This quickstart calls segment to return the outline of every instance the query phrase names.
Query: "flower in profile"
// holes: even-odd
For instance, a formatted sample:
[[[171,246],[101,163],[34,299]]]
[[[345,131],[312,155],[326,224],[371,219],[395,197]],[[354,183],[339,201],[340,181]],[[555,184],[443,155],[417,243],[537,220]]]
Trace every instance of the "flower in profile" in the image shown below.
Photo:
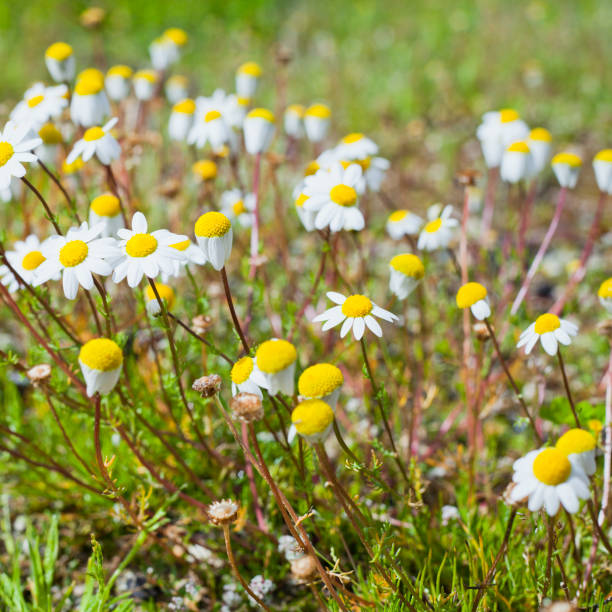
[[[336,148],[336,153],[340,159],[353,160],[359,160],[374,156],[378,153],[378,145],[373,141],[362,133],[355,132],[349,134],[342,139]]]
[[[90,127],[102,124],[104,119],[110,115],[110,106],[107,95],[104,90],[104,75],[98,69],[90,68],[83,71],[78,75],[74,91],[72,95],[70,106],[70,113],[73,124],[85,127]]]
[[[21,178],[25,176],[26,170],[22,163],[28,163],[35,162],[37,158],[31,151],[42,143],[42,138],[30,138],[28,134],[30,130],[27,124],[17,126],[13,121],[8,121],[0,133],[0,190],[9,189],[12,177]]]
[[[228,499],[227,500],[215,501],[208,508],[207,514],[212,523],[218,526],[229,524],[236,521],[238,515],[239,507],[238,503],[232,500]]]
[[[71,81],[74,77],[75,71],[75,60],[72,47],[68,44],[64,42],[55,42],[48,47],[45,52],[45,63],[50,75],[55,82],[62,83]]]
[[[345,169],[340,163],[336,163],[328,170],[321,169],[313,176],[309,176],[304,179],[304,185],[302,192],[307,198],[302,205],[305,210],[317,213],[314,222],[315,228],[319,230],[329,227],[333,233],[343,230],[354,230],[359,231],[364,228],[365,222],[362,212],[358,209],[358,197],[362,187],[362,171],[360,166],[356,164],[351,164]]]
[[[581,158],[576,154],[569,152],[563,152],[554,156],[551,161],[551,166],[560,186],[566,188],[574,188],[577,182],[582,162]]]
[[[123,352],[116,342],[107,338],[95,338],[85,343],[80,349],[78,361],[86,383],[88,398],[97,393],[104,395],[110,393],[115,387],[120,376],[123,362]]]
[[[487,290],[482,284],[475,282],[469,282],[460,287],[456,296],[456,301],[458,308],[462,309],[469,308],[476,319],[481,321],[487,318],[491,315],[491,310],[487,296]]]
[[[450,204],[442,208],[442,204],[434,204],[428,208],[427,215],[428,221],[423,228],[419,236],[417,246],[420,250],[431,251],[439,249],[447,248],[453,236],[453,231],[458,225],[458,221],[452,218],[453,208]]]
[[[171,104],[176,104],[189,97],[188,89],[189,85],[188,79],[183,75],[173,75],[167,79],[165,86],[165,93],[168,100]]]
[[[215,270],[221,270],[225,265],[231,254],[233,238],[233,232],[230,220],[223,213],[213,211],[202,214],[195,223],[194,231],[198,245],[206,258],[211,264]]]
[[[91,127],[86,130],[82,139],[78,140],[65,161],[69,164],[73,163],[79,156],[85,163],[95,155],[102,165],[110,165],[112,161],[118,159],[121,153],[121,149],[119,143],[111,133],[112,128],[116,125],[118,118],[112,118],[103,127],[97,126]]]
[[[235,82],[237,95],[243,98],[251,99],[255,93],[262,73],[262,69],[256,62],[248,61],[239,66],[236,72]]]
[[[41,126],[41,127],[38,131],[38,136],[42,139],[42,144],[37,147],[34,151],[35,155],[46,164],[54,165],[57,158],[60,146],[63,142],[63,138],[62,134],[55,124],[48,122]]]
[[[180,58],[181,51],[188,42],[188,37],[185,31],[179,28],[170,28],[152,42],[149,47],[149,52],[153,69],[160,71],[164,71],[177,62]]]
[[[527,141],[531,154],[533,174],[537,174],[545,168],[549,162],[551,154],[552,135],[547,129],[540,127],[531,130]]]
[[[211,374],[200,377],[192,383],[192,389],[200,394],[204,398],[211,398],[218,394],[222,385],[222,378],[216,374]]]
[[[10,265],[26,284],[34,285],[40,265],[46,260],[42,252],[43,246],[36,235],[31,234],[22,241],[15,242],[12,250],[6,251],[5,257]],[[8,288],[9,292],[13,293],[17,291],[21,288],[21,284],[7,265],[2,265],[0,268],[0,282]]]
[[[127,65],[114,65],[107,71],[105,79],[105,88],[110,99],[117,102],[127,98],[130,92],[130,82],[134,71]]]
[[[195,102],[189,98],[185,98],[173,106],[170,116],[168,126],[168,134],[171,139],[177,141],[185,141],[192,126],[196,107]]]
[[[317,212],[315,211],[305,209],[303,205],[308,200],[308,196],[303,193],[304,182],[302,180],[293,190],[292,198],[296,212],[305,230],[310,232],[315,230],[315,221]]]
[[[119,199],[111,193],[103,193],[92,200],[90,204],[89,213],[89,225],[93,227],[99,224],[103,224],[104,228],[102,232],[102,237],[115,236],[118,230],[124,227],[123,218],[121,212]]]
[[[170,245],[187,240],[187,236],[174,234],[165,229],[148,232],[148,226],[145,216],[140,212],[136,212],[133,217],[131,230],[126,228],[118,230],[117,234],[119,238],[118,245],[121,254],[115,263],[112,280],[117,284],[127,277],[127,282],[130,287],[136,287],[142,279],[143,275],[153,279],[161,273],[171,275],[173,272],[174,260],[184,260],[184,254]]]
[[[415,214],[402,208],[391,213],[388,218],[386,224],[386,230],[390,237],[395,240],[400,240],[403,236],[410,235],[417,235],[419,232],[424,222],[422,218]]]
[[[297,358],[297,352],[293,344],[285,340],[273,338],[259,345],[255,355],[255,365],[262,374],[265,382],[265,386],[271,396],[275,396],[280,392],[286,395],[293,395],[294,391],[294,377]]]
[[[326,402],[316,399],[309,399],[299,403],[293,411],[291,415],[291,430],[289,434],[290,442],[296,433],[311,443],[321,442],[328,434],[332,426],[334,418],[334,413],[331,407]]]
[[[321,331],[326,331],[342,323],[340,335],[343,339],[352,329],[355,340],[359,341],[363,337],[366,327],[378,337],[382,337],[382,329],[375,317],[394,323],[399,320],[396,315],[378,306],[364,295],[356,294],[346,297],[336,292],[327,292],[327,297],[337,305],[316,316],[312,322],[325,322]]]
[[[561,504],[570,513],[575,513],[579,510],[580,499],[588,499],[590,495],[587,476],[577,463],[572,464],[566,455],[557,448],[546,448],[531,451],[513,463],[513,482],[517,484],[510,493],[510,500],[517,501],[528,498],[528,509],[534,513],[544,507],[549,516],[555,516]]]
[[[267,388],[267,384],[264,376],[255,365],[255,360],[249,356],[244,356],[234,363],[231,370],[230,376],[232,383],[232,394],[236,395],[241,392],[245,392],[257,395],[259,398],[263,397],[261,388]]]
[[[173,288],[168,285],[156,282],[155,285],[158,294],[167,311],[172,310],[175,300],[175,294]],[[156,296],[151,285],[147,285],[145,291],[145,304],[147,312],[152,316],[157,316],[161,314],[161,308]]]
[[[514,142],[524,140],[529,136],[529,129],[525,122],[521,120],[517,110],[508,108],[498,111],[491,111],[483,114],[482,121],[477,130],[477,138],[479,139],[487,167],[492,168],[499,167],[505,149]]]
[[[597,443],[595,437],[589,432],[583,429],[577,428],[572,428],[564,433],[556,442],[555,448],[564,453],[572,463],[576,463],[584,472],[588,476],[594,475],[596,469],[596,463],[595,459]]]
[[[36,83],[26,91],[23,100],[18,103],[10,114],[10,118],[18,124],[28,124],[33,130],[37,131],[46,123],[52,119],[57,119],[68,104],[66,97],[68,90],[66,85],[59,85],[51,87],[47,87],[42,83]]]
[[[598,152],[593,159],[593,168],[596,180],[599,190],[603,193],[612,194],[612,149],[605,149]]]
[[[337,366],[329,363],[319,363],[305,369],[300,376],[298,380],[298,392],[304,399],[318,399],[323,401],[335,410],[340,392],[344,379],[342,372]]]
[[[227,216],[232,221],[236,220],[240,226],[247,227],[251,226],[253,221],[253,213],[255,206],[255,195],[251,193],[244,195],[239,188],[224,191],[221,196],[220,201],[221,212]]]
[[[179,277],[186,266],[190,264],[200,265],[204,265],[207,261],[205,256],[199,247],[190,240],[188,239],[171,245],[170,247],[184,254],[184,258],[180,260],[173,260],[173,272],[169,275],[165,273],[162,273],[162,279],[165,283],[170,277]]]
[[[305,110],[305,106],[298,104],[290,104],[285,110],[283,120],[284,130],[287,135],[293,138],[301,138],[304,133],[304,126],[303,121]]]
[[[405,253],[394,256],[389,263],[390,276],[389,283],[389,290],[401,300],[406,299],[423,279],[425,271],[422,261],[418,256],[408,253]]]
[[[500,174],[502,180],[511,184],[515,184],[527,178],[533,174],[533,164],[530,149],[526,141],[519,141],[513,143],[506,148],[503,154],[501,163]]]
[[[600,286],[598,290],[598,296],[600,303],[606,310],[608,314],[612,315],[612,276],[603,282]]]
[[[571,337],[576,335],[578,331],[578,326],[551,313],[546,313],[539,316],[521,335],[517,344],[517,348],[525,347],[525,353],[529,355],[536,343],[540,340],[543,348],[548,354],[552,356],[556,355],[558,348],[558,344],[567,345],[571,345]]]
[[[314,104],[307,108],[304,114],[304,126],[307,138],[310,142],[317,143],[322,141],[325,137],[329,129],[331,114],[330,108],[323,103]]]
[[[268,150],[274,134],[275,128],[275,118],[272,112],[264,108],[253,108],[246,116],[243,127],[244,133],[245,148],[249,154],[259,154]]]
[[[145,70],[140,70],[135,73],[132,78],[132,84],[136,98],[141,101],[147,101],[151,99],[155,93],[156,86],[158,81],[158,75],[154,70],[150,70],[144,69]]]

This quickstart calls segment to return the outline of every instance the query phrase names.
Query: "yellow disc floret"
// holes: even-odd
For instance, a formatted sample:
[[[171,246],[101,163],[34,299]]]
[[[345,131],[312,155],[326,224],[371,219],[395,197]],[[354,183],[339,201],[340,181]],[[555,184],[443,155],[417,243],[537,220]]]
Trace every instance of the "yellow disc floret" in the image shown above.
[[[145,257],[150,255],[156,251],[158,244],[157,239],[150,234],[144,233],[136,233],[126,242],[126,252],[130,257],[139,258]]]
[[[267,109],[263,108],[253,108],[247,115],[247,119],[257,118],[261,118],[271,123],[274,123],[275,117],[273,113]]]
[[[297,352],[293,344],[285,340],[279,339],[264,341],[258,348],[255,357],[257,366],[263,372],[269,374],[274,374],[286,369],[294,363],[297,359]]]
[[[250,61],[242,64],[238,69],[238,73],[245,74],[256,78],[261,76],[262,70],[260,66],[256,62]]]
[[[595,161],[612,162],[612,149],[605,149],[600,151],[595,155],[594,160]]]
[[[138,80],[140,79],[145,80],[152,84],[156,83],[158,78],[156,72],[152,70],[144,69],[145,70],[140,70],[135,73],[133,77],[134,80]]]
[[[508,152],[517,152],[526,154],[530,152],[528,144],[524,141],[517,141],[519,142],[512,143],[507,149]]]
[[[246,212],[246,208],[243,200],[239,198],[232,206],[233,215],[238,216]]]
[[[319,164],[316,160],[312,160],[314,161],[309,162],[305,169],[304,176],[310,176],[315,174],[320,168]]]
[[[598,296],[601,298],[612,298],[612,277],[610,277],[601,284],[598,291]]]
[[[32,97],[27,100],[27,103],[29,108],[33,108],[37,106],[44,100],[44,96],[42,95],[38,95]]]
[[[210,180],[216,178],[217,174],[217,165],[214,161],[210,160],[199,160],[194,163],[192,167],[192,171],[202,180]]]
[[[104,88],[104,77],[101,71],[91,68],[81,72],[78,77],[75,89],[75,93],[79,95],[93,95],[98,93]]]
[[[359,141],[363,139],[364,135],[361,133],[351,133],[344,137],[341,142],[345,144],[351,144]]]
[[[398,271],[407,276],[417,279],[423,278],[425,272],[423,264],[420,258],[413,254],[405,253],[394,256],[390,261],[390,265],[393,269]]]
[[[105,193],[98,196],[92,200],[90,206],[92,211],[97,215],[101,217],[113,217],[120,213],[120,203],[118,198],[114,195],[110,193]]]
[[[165,303],[168,309],[171,309],[174,303],[175,299],[175,294],[173,289],[168,285],[156,282],[155,286],[160,297]],[[151,286],[147,284],[146,291],[146,297],[147,301],[157,301],[157,298]]]
[[[176,112],[186,114],[194,114],[196,106],[194,100],[190,99],[191,98],[186,98],[173,106],[173,112]]]
[[[83,240],[70,240],[59,250],[59,260],[64,267],[75,267],[84,261],[88,254],[88,246]]]
[[[79,360],[85,365],[92,369],[105,372],[114,370],[120,367],[123,361],[123,355],[120,347],[112,340],[105,338],[97,338],[86,342],[81,348],[79,355]]]
[[[184,46],[188,40],[188,36],[186,32],[180,28],[173,27],[168,29],[163,33],[163,37],[168,39],[178,46]]]
[[[298,382],[298,390],[301,395],[308,398],[321,398],[327,396],[342,385],[344,381],[343,375],[341,371],[337,366],[327,363],[321,363],[309,367],[300,375]]]
[[[249,356],[245,356],[238,360],[232,367],[230,376],[233,383],[239,385],[247,381],[251,374],[254,366],[253,359]]]
[[[591,433],[583,429],[573,428],[564,433],[558,440],[555,447],[566,455],[591,451],[595,449],[596,445],[596,439]]]
[[[129,66],[125,65],[116,65],[112,67],[107,71],[107,76],[117,76],[121,77],[125,79],[129,79],[133,74],[133,70]]]
[[[337,184],[330,191],[330,199],[337,204],[344,207],[350,207],[355,205],[357,201],[357,192],[353,187],[343,184]]]
[[[529,136],[530,140],[536,141],[547,142],[552,142],[552,136],[550,132],[546,129],[541,127],[538,127],[531,130]]]
[[[183,251],[184,251],[189,247],[191,243],[189,239],[170,245],[170,247],[182,252]]]
[[[62,135],[58,128],[52,123],[48,122],[41,127],[38,132],[39,137],[42,139],[44,144],[51,145],[61,144],[63,140]]]
[[[28,253],[23,257],[21,266],[26,270],[30,271],[36,269],[40,264],[44,262],[46,258],[42,254],[42,252],[36,250]]]
[[[561,164],[565,164],[571,167],[576,168],[581,166],[582,162],[581,158],[577,155],[573,153],[567,152],[563,152],[554,156],[551,161],[551,165]]]
[[[560,319],[555,315],[551,313],[546,313],[541,315],[536,319],[535,324],[534,330],[536,334],[541,335],[545,333],[552,332],[560,327]]]
[[[398,222],[402,220],[407,216],[409,211],[405,210],[397,210],[392,213],[388,216],[388,221],[394,223]]]
[[[12,157],[14,152],[13,146],[9,142],[3,141],[0,144],[0,167],[4,166]]]
[[[519,119],[519,115],[517,111],[513,109],[508,108],[500,110],[500,119],[501,123],[508,123]]]
[[[45,53],[46,57],[48,57],[57,61],[63,61],[72,55],[73,51],[72,47],[68,44],[64,42],[56,42],[51,45],[47,48]]]
[[[545,448],[535,459],[533,465],[533,472],[535,477],[541,482],[550,486],[555,486],[564,483],[569,478],[571,471],[571,465],[565,454],[556,448]]]
[[[435,233],[441,228],[442,224],[442,220],[441,218],[437,218],[427,223],[424,228],[424,231],[428,233]]]
[[[469,308],[477,302],[483,299],[487,296],[487,290],[482,284],[475,282],[469,282],[461,286],[456,296],[456,302],[458,307],[462,309]]]
[[[304,114],[305,112],[305,108],[303,105],[297,104],[291,104],[286,108],[286,112],[288,113],[292,113],[296,115],[301,118]]]
[[[204,119],[207,123],[220,118],[221,117],[221,113],[217,110],[210,110],[205,114]]]
[[[322,119],[329,119],[331,115],[331,110],[327,105],[323,104],[313,104],[306,110],[305,115],[306,116],[316,117]]]
[[[196,222],[194,230],[196,236],[209,238],[225,236],[231,228],[231,222],[223,213],[212,211],[200,216]]]
[[[346,298],[341,308],[343,314],[347,317],[351,317],[355,318],[360,317],[364,317],[372,311],[373,305],[370,299],[363,295],[359,294],[355,294]]]
[[[291,417],[292,423],[299,434],[307,437],[322,434],[331,424],[334,418],[334,414],[330,406],[326,403],[317,399],[311,399],[301,402],[293,411]]]
[[[309,198],[309,196],[304,195],[306,194],[301,193],[295,201],[295,206],[298,207],[302,207],[305,201],[306,202]]]
[[[89,142],[98,140],[104,137],[105,133],[103,129],[98,126],[87,129],[83,137],[84,140]]]

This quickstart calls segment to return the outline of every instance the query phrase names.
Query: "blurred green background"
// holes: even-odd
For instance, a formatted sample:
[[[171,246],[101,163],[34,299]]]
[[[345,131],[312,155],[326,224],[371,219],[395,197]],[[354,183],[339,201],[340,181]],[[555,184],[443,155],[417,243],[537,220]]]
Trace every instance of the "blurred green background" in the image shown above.
[[[282,43],[294,56],[289,68],[288,100],[307,103],[316,99],[331,102],[339,129],[381,130],[381,123],[403,131],[413,117],[423,118],[428,126],[456,125],[467,118],[470,131],[477,115],[491,108],[515,106],[530,123],[547,125],[558,137],[580,138],[585,130],[596,130],[596,136],[604,141],[609,132],[611,87],[607,60],[612,50],[612,2],[604,0],[519,1],[495,0],[414,0],[398,2],[315,0],[110,0],[94,3],[109,11],[101,31],[94,33],[81,27],[78,16],[93,3],[73,0],[29,0],[0,3],[0,51],[4,60],[0,91],[2,99],[15,99],[32,80],[47,78],[42,56],[47,45],[59,39],[73,44],[81,69],[92,63],[96,51],[110,63],[123,62],[139,68],[148,64],[147,44],[169,26],[183,27],[191,35],[190,47],[178,69],[192,77],[198,93],[210,93],[216,86],[232,89],[234,68],[245,59],[257,59],[265,68],[268,85],[273,85],[277,45]],[[274,87],[262,87],[261,102],[273,104]]]

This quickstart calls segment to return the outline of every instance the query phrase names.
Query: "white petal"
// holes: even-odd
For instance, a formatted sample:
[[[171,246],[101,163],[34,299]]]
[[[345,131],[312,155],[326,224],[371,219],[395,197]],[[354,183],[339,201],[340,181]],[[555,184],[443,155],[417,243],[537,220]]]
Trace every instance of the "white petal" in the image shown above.
[[[352,326],[354,321],[354,317],[348,317],[344,322],[341,329],[340,334],[341,338],[344,338],[350,330]]]
[[[354,319],[353,328],[353,333],[356,340],[361,340],[365,331],[365,323],[363,317],[358,317]]]

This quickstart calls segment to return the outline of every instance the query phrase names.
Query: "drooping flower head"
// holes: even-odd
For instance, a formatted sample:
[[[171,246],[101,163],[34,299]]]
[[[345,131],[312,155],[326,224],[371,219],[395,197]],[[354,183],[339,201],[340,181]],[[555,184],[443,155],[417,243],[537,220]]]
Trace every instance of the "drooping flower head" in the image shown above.
[[[577,428],[573,428],[564,433],[557,441],[555,447],[566,455],[571,462],[576,464],[584,471],[587,476],[593,475],[596,470],[596,463],[595,458],[597,443],[595,437],[589,432],[583,429]]]
[[[262,374],[266,384],[265,385],[270,395],[273,396],[280,392],[289,395],[293,395],[294,391],[294,377],[297,358],[297,352],[293,344],[285,340],[279,339],[271,339],[260,344],[255,355],[255,365]]]
[[[317,143],[322,141],[327,134],[329,128],[331,116],[331,109],[325,104],[318,103],[312,105],[306,109],[304,116],[304,126],[307,138],[310,142]]]
[[[502,180],[511,184],[515,184],[529,177],[533,174],[533,163],[530,148],[526,141],[519,141],[513,143],[506,148],[503,154],[501,163],[500,174]]]
[[[156,282],[155,285],[157,292],[165,307],[168,311],[172,310],[175,300],[175,293],[172,287],[168,285]],[[148,313],[152,316],[158,316],[161,312],[161,308],[154,291],[151,285],[147,285],[145,291],[145,305]]]
[[[298,104],[290,104],[285,110],[283,120],[284,130],[287,135],[293,138],[301,138],[304,133],[304,126],[303,121],[305,110],[305,106]]]
[[[593,159],[593,168],[597,184],[600,191],[608,194],[612,194],[612,149],[605,149],[598,152]]]
[[[168,126],[168,134],[171,139],[177,141],[186,141],[189,132],[193,124],[196,107],[195,102],[189,98],[185,98],[173,106],[170,116]]]
[[[258,84],[262,74],[262,69],[256,62],[248,61],[239,66],[236,72],[235,82],[237,95],[241,97],[251,99],[255,93]]]
[[[61,83],[70,81],[74,78],[75,70],[75,61],[72,47],[68,44],[64,42],[55,42],[46,49],[45,56],[45,63],[52,78],[55,82]]]
[[[491,311],[487,296],[487,290],[482,284],[475,282],[468,282],[459,288],[456,298],[457,306],[461,309],[469,308],[475,318],[481,321],[487,318],[491,315]]]
[[[87,394],[90,398],[96,393],[103,395],[110,393],[116,385],[120,375],[123,361],[123,353],[117,343],[107,338],[97,338],[88,341],[81,347],[78,360],[87,386]]]
[[[196,222],[194,229],[196,240],[199,246],[206,258],[216,270],[221,270],[225,265],[231,254],[233,238],[233,232],[231,222],[223,213],[212,211],[200,216]]]
[[[107,71],[105,79],[105,87],[110,99],[114,101],[120,101],[126,98],[130,92],[130,81],[134,71],[127,65],[114,65]]]
[[[598,296],[600,303],[606,310],[612,316],[612,276],[603,282],[600,286],[598,290]]]
[[[254,394],[262,398],[263,396],[261,389],[267,387],[267,383],[264,375],[259,370],[255,364],[255,359],[247,355],[236,361],[232,367],[230,375],[232,383],[232,393],[234,396],[241,392],[245,392]]]
[[[538,127],[531,130],[529,136],[527,143],[530,150],[533,169],[533,174],[538,174],[546,167],[549,162],[552,148],[552,135],[546,128]]]
[[[147,101],[151,99],[155,93],[156,86],[158,81],[158,74],[153,70],[145,70],[140,70],[135,73],[132,78],[132,82],[135,95],[138,100]]]
[[[566,188],[575,188],[582,164],[581,158],[576,154],[569,152],[562,152],[554,156],[551,161],[551,166],[560,186]]]
[[[123,218],[121,213],[120,202],[118,198],[112,193],[103,193],[93,199],[90,204],[89,213],[89,223],[92,227],[102,223],[104,228],[101,236],[115,236],[118,230],[124,227]]]
[[[245,116],[243,128],[244,132],[245,146],[248,153],[253,154],[257,154],[262,153],[268,150],[274,134],[275,128],[275,118],[272,112],[264,108],[254,108]]]
[[[105,79],[103,73],[94,68],[90,68],[83,71],[78,75],[74,91],[72,95],[70,106],[70,113],[73,123],[86,127],[90,127],[102,125],[106,117],[110,115],[110,105],[106,94],[104,90]]]
[[[171,104],[176,104],[189,97],[189,82],[186,76],[177,74],[167,79],[165,86],[165,93],[168,100]]]
[[[314,443],[322,441],[330,431],[334,418],[334,414],[332,409],[327,403],[322,400],[316,399],[311,399],[303,401],[296,406],[291,415],[292,429],[309,442]]]
[[[390,274],[389,285],[390,291],[401,300],[406,299],[423,279],[425,271],[422,261],[418,256],[408,253],[404,253],[395,256],[390,260],[389,265]]]
[[[298,380],[298,393],[306,399],[315,399],[322,400],[335,410],[339,394],[344,381],[343,375],[340,369],[335,365],[328,363],[320,363],[309,367],[303,371]]]

